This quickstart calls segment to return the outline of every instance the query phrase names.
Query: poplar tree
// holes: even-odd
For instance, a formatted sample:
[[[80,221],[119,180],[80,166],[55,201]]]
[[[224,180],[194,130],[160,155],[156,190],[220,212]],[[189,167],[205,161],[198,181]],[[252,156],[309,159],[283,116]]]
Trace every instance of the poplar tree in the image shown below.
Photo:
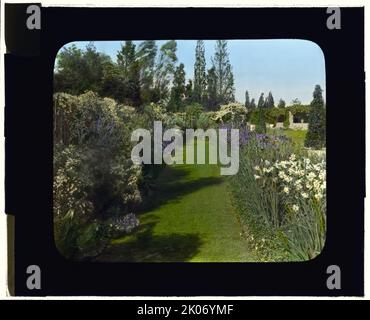
[[[316,84],[313,94],[313,99],[310,105],[310,108],[308,124],[308,131],[306,135],[305,142],[305,146],[313,148],[318,149],[325,147],[326,143],[326,117],[323,98],[322,94],[322,90],[320,86]]]
[[[206,70],[205,50],[204,45],[204,40],[198,40],[196,46],[195,53],[194,76],[193,100],[195,102],[202,103],[206,94],[207,83]]]
[[[234,85],[234,79],[231,65],[229,59],[229,55],[227,47],[227,40],[217,40],[215,50],[215,54],[213,60],[212,59],[214,70],[215,68],[216,82],[217,95],[218,103],[220,104],[232,102],[235,100],[234,95],[235,90]]]
[[[207,77],[207,108],[211,110],[215,110],[217,107],[218,100],[217,99],[217,78],[216,74],[215,69],[213,66],[212,68],[208,70]]]
[[[174,75],[173,85],[171,89],[170,99],[169,103],[168,108],[170,111],[175,112],[180,110],[183,109],[183,101],[185,98],[185,74],[184,65],[182,62],[176,69]]]
[[[248,90],[246,90],[245,95],[245,106],[249,111],[250,107],[250,101],[249,94]]]
[[[265,107],[268,108],[273,108],[275,107],[274,103],[274,99],[272,95],[271,91],[270,91],[266,99],[265,103]]]
[[[264,93],[261,93],[260,98],[259,98],[257,107],[260,108],[264,108],[265,106],[265,104]]]
[[[256,105],[255,100],[253,97],[250,103],[250,109],[256,109]]]

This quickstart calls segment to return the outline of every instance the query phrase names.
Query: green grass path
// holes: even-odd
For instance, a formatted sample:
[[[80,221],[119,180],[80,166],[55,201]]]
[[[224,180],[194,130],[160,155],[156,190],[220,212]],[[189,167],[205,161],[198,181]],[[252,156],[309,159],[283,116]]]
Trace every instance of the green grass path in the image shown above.
[[[97,260],[106,261],[151,262],[189,261],[194,262],[238,262],[251,261],[252,257],[248,253],[246,240],[241,236],[242,230],[232,206],[225,177],[220,176],[220,168],[216,165],[168,165],[162,170],[158,178],[158,186],[149,210],[139,214],[140,224],[139,230],[133,234],[113,241],[111,247]]]

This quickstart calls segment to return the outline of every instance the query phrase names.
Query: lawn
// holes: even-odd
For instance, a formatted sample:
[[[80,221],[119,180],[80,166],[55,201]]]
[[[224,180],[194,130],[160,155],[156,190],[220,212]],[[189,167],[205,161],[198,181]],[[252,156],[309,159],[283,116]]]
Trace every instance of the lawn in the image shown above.
[[[231,202],[230,195],[227,187],[228,183],[227,178],[220,176],[220,169],[218,165],[184,165],[165,166],[159,175],[157,182],[158,188],[153,197],[149,210],[143,212],[139,215],[140,223],[139,230],[134,234],[113,240],[110,247],[97,259],[101,261],[148,262],[243,262],[253,261],[253,257],[247,251],[247,241],[244,237],[240,223]]]
[[[267,133],[271,134],[280,135],[284,135],[292,139],[292,141],[299,145],[303,147],[304,146],[304,142],[307,131],[306,130],[302,130],[282,129],[277,129],[269,128],[267,131]]]

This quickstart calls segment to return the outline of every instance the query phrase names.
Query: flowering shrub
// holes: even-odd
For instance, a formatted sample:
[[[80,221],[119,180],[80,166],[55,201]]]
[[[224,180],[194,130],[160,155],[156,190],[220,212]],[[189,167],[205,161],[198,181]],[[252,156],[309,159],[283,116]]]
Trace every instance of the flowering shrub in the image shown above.
[[[213,119],[215,122],[220,123],[230,123],[236,126],[241,124],[245,122],[247,114],[247,109],[244,105],[237,103],[230,103],[226,105],[221,105],[219,110],[214,114]]]
[[[55,235],[56,245],[64,256],[78,259],[93,255],[99,248],[103,249],[103,242],[99,242],[103,221],[110,216],[113,209],[122,214],[129,212],[133,207],[141,202],[141,193],[139,189],[139,184],[142,173],[142,167],[133,164],[130,156],[131,150],[130,136],[132,127],[142,120],[132,108],[119,106],[114,100],[106,98],[102,99],[94,93],[88,92],[79,96],[72,96],[65,94],[55,94],[54,99],[54,105],[56,118],[54,122],[54,163],[53,200]]]

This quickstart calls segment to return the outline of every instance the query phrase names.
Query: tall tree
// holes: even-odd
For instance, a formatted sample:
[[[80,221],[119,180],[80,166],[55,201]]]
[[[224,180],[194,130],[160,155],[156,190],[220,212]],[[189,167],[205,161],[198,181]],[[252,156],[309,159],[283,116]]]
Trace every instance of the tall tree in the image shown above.
[[[272,95],[271,91],[270,91],[266,99],[265,103],[265,107],[268,108],[273,108],[275,107],[274,100],[273,96]]]
[[[204,40],[198,40],[196,46],[195,53],[194,76],[194,80],[193,99],[195,102],[202,103],[206,94],[207,81],[206,74],[206,64],[205,55]]]
[[[224,102],[227,103],[231,102],[235,102],[235,96],[234,77],[232,71],[232,69],[231,64],[228,64],[226,68],[226,86],[224,96]]]
[[[88,90],[99,91],[101,84],[101,80],[103,76],[103,71],[105,63],[111,63],[110,57],[104,54],[97,52],[93,42],[90,42],[84,49],[80,49],[73,45],[63,48],[57,55],[54,79],[54,92],[64,92],[72,94],[80,94]]]
[[[305,142],[305,146],[308,147],[319,149],[326,145],[326,117],[323,98],[322,94],[322,90],[320,86],[316,84],[313,94],[313,99],[310,105],[309,119],[308,126],[308,131],[306,135]]]
[[[246,90],[245,95],[245,106],[249,111],[250,107],[250,101],[249,94],[248,90]]]
[[[227,47],[227,40],[217,40],[215,49],[215,53],[214,57],[212,61],[216,76],[217,86],[217,93],[218,99],[220,104],[225,103],[233,102],[235,100],[234,95],[235,90],[234,85],[234,80],[233,76],[232,69],[229,59],[229,55]]]
[[[255,100],[253,97],[250,103],[250,109],[256,109],[256,105]]]
[[[183,109],[183,102],[185,98],[185,74],[184,65],[182,62],[176,69],[174,75],[173,85],[171,89],[170,100],[168,105],[168,109],[173,112],[175,112]]]
[[[135,60],[131,65],[129,70],[128,79],[128,94],[127,101],[135,107],[139,107],[141,104],[141,92],[140,71],[140,65],[139,61]]]
[[[121,44],[121,49],[118,51],[117,56],[117,62],[122,72],[124,78],[128,81],[128,76],[130,72],[130,69],[132,65],[135,61],[136,60],[135,51],[135,44],[131,41],[125,41],[125,44]]]
[[[176,50],[177,52],[177,44],[175,40],[170,40],[161,46],[158,58],[155,69],[155,74],[154,78],[156,95],[156,101],[162,100],[166,100],[168,96],[169,88],[175,69],[175,64],[177,61]]]
[[[143,101],[143,103],[149,103],[152,99],[152,93],[154,77],[155,60],[157,52],[157,46],[154,40],[147,40],[140,43],[137,50],[136,56],[140,66],[140,71],[141,93],[141,98]]]
[[[285,108],[286,104],[284,100],[282,99],[280,99],[278,103],[278,106],[276,107],[281,108]]]
[[[218,100],[217,91],[217,77],[216,72],[214,67],[213,67],[208,70],[207,75],[207,108],[211,110],[215,110],[217,107]]]
[[[117,58],[117,64],[120,76],[120,80],[122,83],[121,87],[122,91],[122,101],[128,104],[132,104],[133,102],[131,99],[132,95],[136,95],[136,93],[133,85],[133,81],[132,77],[134,76],[133,67],[136,60],[136,48],[135,44],[131,41],[126,41],[123,43],[121,43],[121,47],[116,56]]]
[[[263,94],[262,92],[259,98],[257,107],[260,108],[264,108],[265,106],[264,92]]]
[[[185,88],[185,92],[186,102],[189,103],[193,102],[193,83],[191,79],[188,79],[188,81]]]
[[[98,92],[100,96],[105,97],[110,97],[120,102],[124,100],[127,89],[124,84],[119,68],[116,63],[110,62],[103,64],[103,75],[101,79],[101,83],[100,88]]]

